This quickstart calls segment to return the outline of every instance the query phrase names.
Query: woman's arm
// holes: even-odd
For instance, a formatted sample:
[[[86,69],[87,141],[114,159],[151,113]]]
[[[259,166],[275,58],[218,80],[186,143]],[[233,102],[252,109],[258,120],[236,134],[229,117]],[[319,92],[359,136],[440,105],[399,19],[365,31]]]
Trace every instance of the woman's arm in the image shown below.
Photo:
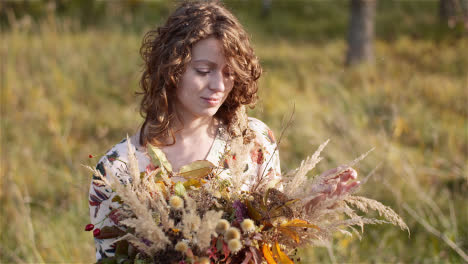
[[[94,227],[93,231],[96,249],[96,260],[98,261],[103,258],[115,256],[115,245],[112,244],[118,236],[116,232],[118,221],[118,209],[121,205],[117,202],[113,202],[112,200],[115,194],[110,187],[102,183],[97,175],[93,175],[93,179],[90,186],[89,195],[89,204],[90,220]],[[115,173],[113,170],[113,164],[108,160],[107,156],[103,156],[97,164],[96,168],[104,177],[108,177],[107,173]],[[106,171],[107,168],[113,172]]]

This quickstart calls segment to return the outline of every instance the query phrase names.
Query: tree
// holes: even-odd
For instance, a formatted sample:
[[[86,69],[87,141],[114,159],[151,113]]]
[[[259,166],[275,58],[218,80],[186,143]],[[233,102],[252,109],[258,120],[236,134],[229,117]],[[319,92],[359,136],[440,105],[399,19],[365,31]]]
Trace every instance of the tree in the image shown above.
[[[351,0],[351,15],[348,36],[348,50],[346,60],[346,65],[353,65],[364,62],[373,62],[374,58],[374,30],[376,7],[376,0]]]
[[[468,31],[468,0],[439,0],[439,13],[440,21],[444,24],[448,25],[450,28],[454,28],[458,22],[463,23]]]

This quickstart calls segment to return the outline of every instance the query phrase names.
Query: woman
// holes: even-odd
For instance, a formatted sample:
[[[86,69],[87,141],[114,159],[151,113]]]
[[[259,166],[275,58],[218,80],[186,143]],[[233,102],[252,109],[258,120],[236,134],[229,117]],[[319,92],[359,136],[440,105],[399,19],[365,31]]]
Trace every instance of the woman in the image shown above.
[[[280,181],[279,157],[274,136],[270,129],[259,120],[246,117],[245,106],[253,106],[257,98],[257,82],[262,72],[259,62],[250,45],[248,37],[238,20],[218,2],[203,1],[183,3],[170,17],[164,25],[147,33],[142,43],[141,54],[145,62],[145,68],[140,82],[142,98],[140,111],[145,120],[139,133],[131,137],[131,142],[136,148],[136,154],[140,168],[148,170],[154,169],[146,150],[148,144],[159,147],[165,154],[175,173],[182,166],[197,160],[207,160],[220,167],[226,168],[218,177],[230,178],[229,168],[225,166],[224,153],[237,143],[244,146],[238,153],[238,157],[245,157],[246,168],[243,172],[243,188],[273,186]],[[116,225],[118,221],[116,210],[118,203],[112,201],[113,193],[109,188],[92,184],[90,190],[90,209],[91,223],[98,228]],[[108,168],[124,182],[126,175],[127,144],[125,140],[115,146],[99,161],[97,168],[105,175],[104,167]],[[95,232],[96,252],[96,260],[114,255],[115,249],[112,243],[117,238]],[[173,180],[181,180],[175,175]]]

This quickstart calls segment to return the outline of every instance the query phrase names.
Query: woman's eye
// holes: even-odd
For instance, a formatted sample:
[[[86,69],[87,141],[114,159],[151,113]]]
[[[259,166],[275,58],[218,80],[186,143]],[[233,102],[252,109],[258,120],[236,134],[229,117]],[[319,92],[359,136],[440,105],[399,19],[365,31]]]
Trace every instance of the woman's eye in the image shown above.
[[[200,75],[204,76],[208,74],[209,73],[211,72],[208,70],[198,70],[197,68],[196,72]]]

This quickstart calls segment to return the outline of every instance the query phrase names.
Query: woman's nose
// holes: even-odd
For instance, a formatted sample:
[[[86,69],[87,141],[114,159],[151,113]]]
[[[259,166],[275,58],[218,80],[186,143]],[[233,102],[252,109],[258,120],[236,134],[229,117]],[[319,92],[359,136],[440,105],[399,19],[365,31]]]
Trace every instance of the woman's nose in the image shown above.
[[[225,78],[224,74],[220,71],[215,71],[217,72],[213,72],[212,76],[211,76],[209,88],[214,91],[221,92],[225,91]]]

